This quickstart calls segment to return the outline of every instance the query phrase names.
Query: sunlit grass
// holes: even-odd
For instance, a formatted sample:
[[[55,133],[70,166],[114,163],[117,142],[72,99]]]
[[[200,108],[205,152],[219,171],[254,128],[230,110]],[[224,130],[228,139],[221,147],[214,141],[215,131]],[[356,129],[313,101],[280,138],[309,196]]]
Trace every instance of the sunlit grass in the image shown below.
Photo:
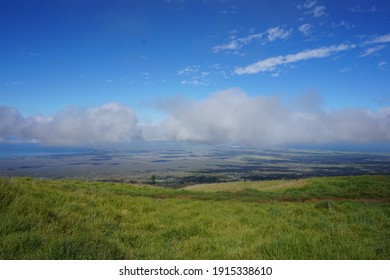
[[[56,181],[24,178],[0,179],[0,259],[390,259],[390,176],[359,176],[357,177],[319,178],[303,180],[304,185],[298,187],[291,181],[292,187],[269,189],[275,182],[253,183],[255,189],[246,188],[238,191],[234,188],[215,192],[175,190],[154,187],[119,184],[60,180]],[[261,188],[255,187],[263,184]]]
[[[298,188],[304,186],[308,179],[299,179],[297,180],[271,180],[255,182],[244,181],[242,182],[229,182],[223,183],[203,184],[199,184],[186,187],[184,189],[193,191],[212,192],[228,191],[233,192],[241,191],[245,189],[262,190],[270,191],[291,188],[295,187]]]

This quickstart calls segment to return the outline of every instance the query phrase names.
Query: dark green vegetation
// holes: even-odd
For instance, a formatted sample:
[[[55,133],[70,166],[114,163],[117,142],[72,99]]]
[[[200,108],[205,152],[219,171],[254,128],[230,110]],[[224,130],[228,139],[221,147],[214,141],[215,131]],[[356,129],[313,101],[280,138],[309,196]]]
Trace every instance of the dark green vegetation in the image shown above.
[[[390,176],[358,176],[314,178],[295,181],[277,181],[226,183],[222,185],[210,185],[188,189],[173,189],[117,183],[91,182],[71,180],[42,180],[27,178],[0,178],[0,259],[390,259]],[[213,187],[221,189],[216,192]]]

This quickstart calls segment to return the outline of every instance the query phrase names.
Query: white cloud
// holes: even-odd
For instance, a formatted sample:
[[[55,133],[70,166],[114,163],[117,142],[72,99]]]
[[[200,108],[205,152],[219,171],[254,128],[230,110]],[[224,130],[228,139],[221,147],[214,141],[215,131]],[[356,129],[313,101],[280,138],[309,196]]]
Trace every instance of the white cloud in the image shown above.
[[[280,65],[285,64],[285,58],[282,56],[276,56],[278,57],[273,57],[262,60],[259,61],[255,63],[242,68],[237,68],[235,69],[235,73],[239,75],[248,74],[255,74],[261,72],[269,71],[273,71],[276,67]]]
[[[12,81],[10,82],[5,84],[5,86],[9,87],[12,86],[17,86],[22,85],[25,83],[21,81]]]
[[[376,5],[374,5],[369,8],[363,8],[359,5],[356,6],[348,9],[350,12],[357,13],[374,13],[380,11],[382,10],[378,9]]]
[[[314,17],[320,17],[326,14],[326,7],[324,6],[317,6],[312,10],[311,14],[312,13]]]
[[[228,78],[228,76],[232,74],[230,68],[226,66],[222,66],[221,64],[217,63],[218,64],[206,65],[199,65],[187,66],[177,71],[177,74],[181,79],[180,83],[183,85],[198,86],[208,86],[211,84],[215,85],[217,80],[221,78]]]
[[[312,25],[308,23],[307,23],[305,24],[304,24],[300,26],[299,26],[298,30],[304,34],[305,36],[309,36],[311,33]]]
[[[307,9],[310,9],[317,5],[317,1],[315,0],[308,0],[304,3],[303,7]]]
[[[343,20],[337,23],[334,22],[330,25],[335,28],[342,27],[348,30],[357,27],[353,24],[352,24],[349,22],[345,20]]]
[[[204,86],[208,86],[210,83],[209,79],[207,78],[208,74],[201,74],[196,76],[195,76],[185,80],[182,80],[181,83],[182,85],[186,85],[199,86],[199,85]]]
[[[251,34],[245,37],[241,38],[238,39],[238,42],[245,45],[250,43],[255,40],[259,40],[263,37],[264,33],[254,33],[256,34]]]
[[[185,85],[200,86],[198,85],[207,86],[210,84],[209,78],[210,72],[206,71],[200,71],[200,67],[199,65],[196,65],[192,66],[188,66],[181,69],[176,73],[180,76],[184,76],[186,78],[185,79],[181,81],[181,84]]]
[[[251,34],[247,36],[238,38],[237,39],[235,35],[229,39],[231,40],[223,44],[217,45],[211,49],[216,53],[223,51],[233,52],[235,54],[242,54],[237,51],[254,41],[259,41],[263,44],[277,40],[283,40],[288,38],[292,34],[292,29],[287,30],[280,26],[276,26],[268,29],[264,32]]]
[[[326,7],[324,6],[318,5],[318,1],[316,0],[308,0],[304,2],[304,3],[297,6],[297,9],[300,10],[304,11],[305,14],[310,14],[315,17],[320,17],[326,14]]]
[[[310,9],[317,5],[317,1],[315,0],[308,0],[306,1],[302,4],[297,5],[297,9],[300,10],[306,9]]]
[[[381,50],[386,46],[382,45],[377,45],[379,46],[372,47],[365,50],[360,56],[363,57],[369,56]]]
[[[388,62],[386,61],[380,61],[378,64],[378,68],[382,70],[385,70],[386,65],[388,65]]]
[[[212,64],[214,65],[209,66],[209,70],[210,68],[214,73],[215,75],[220,76],[221,76],[226,79],[227,77],[228,79],[228,72],[227,74],[228,68],[226,66],[222,66],[218,63],[216,64]]]
[[[352,71],[352,68],[347,66],[348,67],[345,67],[339,70],[340,73],[347,73]]]
[[[215,53],[221,52],[219,51],[232,50],[236,50],[241,48],[242,46],[237,40],[233,40],[229,42],[224,44],[218,45],[212,48]]]
[[[3,139],[11,138],[18,134],[20,129],[20,125],[23,121],[23,119],[21,115],[15,108],[5,107],[0,107],[0,140]]]
[[[327,57],[335,53],[348,50],[355,47],[355,45],[342,44],[336,45],[308,50],[303,51],[295,54],[291,54],[283,56],[278,56],[265,59],[249,65],[245,67],[237,67],[234,72],[239,75],[248,74],[257,74],[255,73],[274,71],[278,66],[285,65],[297,62],[311,59],[316,58],[322,58]]]
[[[275,28],[271,28],[266,31],[267,33],[267,37],[269,41],[273,41],[279,39],[285,39],[289,37],[292,31],[292,29],[288,30],[286,30],[280,27],[273,27]]]
[[[191,66],[187,66],[177,71],[177,74],[180,76],[193,74],[191,73],[197,73],[199,70],[200,66],[198,65],[195,65]]]
[[[380,141],[390,141],[390,107],[374,112],[359,109],[343,110],[327,112],[321,109],[321,98],[315,94],[306,94],[297,99],[296,108],[287,107],[274,97],[250,97],[239,89],[234,88],[218,92],[201,101],[193,101],[173,100],[169,106],[164,106],[163,110],[167,113],[168,117],[158,126],[154,127],[164,139],[171,139],[185,141],[194,141],[207,143],[252,145],[259,146],[273,146],[294,144],[333,143],[339,141],[361,142]]]
[[[255,40],[258,40],[262,38],[264,34],[263,33],[260,33],[256,34],[252,34],[245,37],[238,38],[234,38],[228,42],[217,46],[213,47],[213,52],[217,53],[221,51],[233,51],[241,49],[243,46],[248,44]]]
[[[23,139],[27,141],[34,141],[52,145],[69,145],[73,146],[88,145],[98,145],[130,141],[135,138],[139,137],[139,129],[137,126],[137,119],[134,111],[129,107],[115,103],[109,103],[97,108],[85,109],[70,108],[50,116],[34,116],[27,118],[22,118],[16,109],[5,107],[0,108],[1,123],[0,128],[0,138],[4,139],[11,138],[16,138]]]
[[[322,99],[318,94],[311,92],[302,95],[288,106],[284,104],[276,97],[250,96],[236,87],[215,93],[202,100],[193,101],[178,99],[161,102],[159,108],[166,115],[161,122],[152,124],[148,123],[138,124],[135,112],[129,107],[115,103],[106,104],[100,107],[87,109],[70,108],[50,116],[34,116],[25,118],[15,109],[7,107],[0,107],[0,141],[21,140],[28,142],[34,141],[49,145],[92,146],[127,142],[140,138],[147,140],[169,140],[192,141],[217,144],[231,144],[264,146],[268,147],[281,145],[335,143],[339,141],[360,142],[390,141],[390,107],[385,107],[375,112],[359,109],[354,109],[331,111],[322,110]]]
[[[390,43],[390,33],[385,35],[375,37],[372,39],[364,42],[365,45],[370,44],[379,44]]]

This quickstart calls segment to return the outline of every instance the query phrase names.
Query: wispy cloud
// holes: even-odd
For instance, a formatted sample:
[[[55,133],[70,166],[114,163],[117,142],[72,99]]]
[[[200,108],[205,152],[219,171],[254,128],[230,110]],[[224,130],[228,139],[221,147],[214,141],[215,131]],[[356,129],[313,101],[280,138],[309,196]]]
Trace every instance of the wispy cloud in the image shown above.
[[[268,40],[272,42],[278,39],[284,39],[288,38],[291,34],[292,33],[292,29],[287,30],[282,28],[283,27],[276,26],[278,27],[270,28],[266,31]]]
[[[237,67],[234,72],[239,75],[248,74],[254,74],[262,72],[269,72],[274,71],[277,67],[294,63],[301,61],[317,58],[322,58],[327,57],[339,52],[348,50],[355,47],[355,45],[345,44],[339,44],[341,45],[336,45],[308,50],[303,51],[295,54],[291,54],[283,56],[276,56],[261,60],[255,63],[249,65],[245,67]]]
[[[213,47],[213,52],[217,53],[221,51],[233,51],[241,49],[244,46],[252,42],[252,41],[261,39],[264,35],[264,33],[259,33],[255,34],[252,34],[245,37],[237,38],[235,38],[225,43]]]
[[[372,44],[379,44],[390,43],[390,32],[389,34],[378,36],[375,37],[371,39],[364,42],[365,45]]]
[[[148,72],[144,72],[140,74],[144,77],[145,80],[150,80],[151,78],[151,74]]]
[[[381,50],[386,46],[382,45],[377,45],[379,46],[375,46],[367,49],[359,56],[364,57],[369,56]]]
[[[203,86],[216,85],[221,78],[225,79],[232,75],[230,67],[216,63],[217,64],[205,65],[193,65],[184,67],[178,70],[177,74],[181,80],[180,82],[182,85],[199,86]]]
[[[340,73],[347,73],[352,71],[352,68],[347,66],[348,67],[345,67],[339,70]]]
[[[209,81],[208,76],[211,74],[208,72],[202,72],[189,78],[181,81],[181,84],[185,85],[200,86],[198,85],[207,86],[210,84],[210,79]]]
[[[220,10],[220,14],[226,14],[224,15],[232,14],[236,14],[238,9],[238,6],[232,6],[227,9],[224,9]]]
[[[309,14],[315,17],[320,17],[325,15],[326,13],[326,7],[321,5],[319,5],[317,0],[308,0],[304,2],[304,3],[297,6],[297,9],[300,10],[304,11],[305,14]]]
[[[221,76],[226,79],[227,77],[228,79],[228,71],[226,66],[224,67],[220,65],[222,64],[220,64],[218,63],[214,64],[208,67],[213,70],[215,74]]]
[[[220,52],[221,51],[228,51],[237,50],[241,48],[242,47],[242,43],[241,45],[238,40],[233,40],[226,43],[213,47],[213,51],[216,53]]]
[[[315,7],[317,5],[317,1],[315,0],[308,0],[306,1],[302,4],[297,6],[298,9],[311,9]]]
[[[342,27],[348,30],[356,27],[355,25],[345,20],[341,20],[340,22],[334,22],[330,25],[334,28]]]
[[[380,9],[378,9],[376,5],[372,5],[372,6],[368,8],[364,8],[359,5],[358,5],[354,7],[350,7],[348,10],[351,12],[356,13],[374,13],[380,11],[382,10]]]
[[[284,40],[288,38],[292,33],[292,29],[286,29],[281,26],[278,26],[267,29],[265,32],[251,34],[247,36],[238,38],[233,37],[232,39],[225,43],[216,46],[211,49],[216,53],[223,51],[229,51],[235,54],[241,54],[237,51],[245,46],[255,41],[260,41],[263,45],[273,41],[278,40]]]
[[[382,70],[386,70],[386,65],[387,67],[388,63],[387,61],[380,61],[378,64],[378,68]]]
[[[178,75],[184,77],[184,78],[181,82],[181,84],[186,85],[198,86],[199,85],[206,86],[210,84],[209,78],[210,72],[206,71],[201,71],[200,66],[198,65],[194,65],[192,66],[187,66],[183,68],[178,71],[177,72]]]
[[[12,81],[7,83],[4,85],[7,87],[9,87],[22,85],[25,83],[22,81]]]
[[[315,17],[320,17],[326,14],[326,7],[324,6],[317,6],[311,11],[309,12]]]
[[[177,74],[180,76],[187,75],[191,74],[196,73],[199,71],[200,66],[198,65],[194,65],[192,66],[187,66],[177,71]]]
[[[299,26],[298,30],[306,36],[309,36],[311,34],[312,26],[311,24],[307,23],[305,24],[304,24],[300,26]]]

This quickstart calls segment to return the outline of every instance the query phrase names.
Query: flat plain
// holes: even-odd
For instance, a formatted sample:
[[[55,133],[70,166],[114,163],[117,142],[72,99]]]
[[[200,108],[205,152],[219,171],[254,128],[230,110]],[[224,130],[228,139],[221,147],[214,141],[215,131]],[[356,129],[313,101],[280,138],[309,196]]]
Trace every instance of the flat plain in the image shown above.
[[[61,154],[62,153],[34,156],[16,156],[0,157],[0,177],[27,176],[37,178],[62,179],[77,179],[97,181],[124,182],[146,184],[152,183],[161,186],[176,188],[195,184],[286,179],[295,179],[326,176],[390,174],[390,153],[295,149],[260,149],[247,147],[206,145],[170,142],[137,143],[131,146],[108,147]],[[152,175],[155,179],[151,183]]]

